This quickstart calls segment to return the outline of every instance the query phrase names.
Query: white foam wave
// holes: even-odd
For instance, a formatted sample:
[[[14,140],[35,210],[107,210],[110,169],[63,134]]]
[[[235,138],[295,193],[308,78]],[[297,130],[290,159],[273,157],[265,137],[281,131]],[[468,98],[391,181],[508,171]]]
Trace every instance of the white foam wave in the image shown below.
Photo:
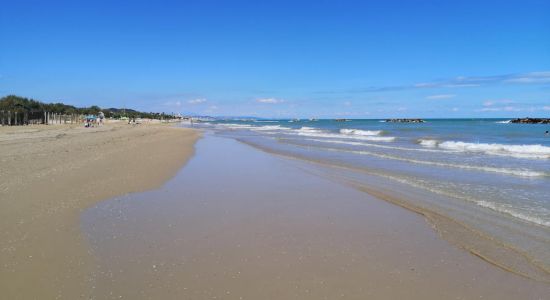
[[[460,194],[453,193],[437,188],[435,188],[419,182],[388,175],[383,175],[384,177],[403,183],[449,197],[457,198],[466,201],[474,203],[477,205],[493,210],[500,213],[504,213],[527,222],[531,222],[540,225],[550,227],[550,222],[546,219],[533,215],[528,212],[522,212],[511,205],[503,203],[497,203],[489,201],[476,199]],[[537,208],[543,210],[543,215],[550,215],[547,209],[543,208]]]
[[[527,221],[544,226],[550,227],[550,221],[545,220],[541,218],[523,213],[516,210],[508,205],[495,203],[494,202],[486,201],[478,200],[480,201],[475,201],[477,205],[487,208],[491,209],[498,212],[507,214],[522,220]]]
[[[418,142],[421,146],[432,148],[435,148],[437,146],[438,142],[437,140],[427,139],[419,139]]]
[[[390,142],[395,140],[395,137],[365,136],[367,135],[357,135],[341,134],[333,133],[310,127],[303,127],[295,131],[295,134],[302,136],[312,137],[316,137],[334,139],[349,139],[370,141],[383,142]]]
[[[218,123],[217,126],[219,126],[231,129],[248,129],[252,128],[252,126],[247,124],[241,124],[223,123]]]
[[[502,121],[498,121],[494,123],[504,124],[508,124],[511,123],[511,120],[506,120]]]
[[[381,135],[382,131],[380,130],[368,130],[350,129],[342,129],[341,128],[340,133],[350,135],[369,136],[374,136]]]
[[[317,128],[304,126],[297,130],[300,132],[321,132],[323,131]]]
[[[442,152],[442,150],[429,149],[417,148],[411,148],[395,146],[391,146],[361,142],[347,141],[330,140],[324,139],[325,140],[319,139],[308,139],[310,138],[304,140],[327,143],[341,144],[352,145],[363,146],[379,148],[397,150],[411,151],[426,152]]]
[[[267,125],[265,126],[255,127],[251,127],[252,130],[261,131],[272,131],[287,130],[291,130],[290,128],[281,126],[279,125]]]
[[[216,124],[219,126],[228,129],[243,129],[257,131],[278,131],[291,130],[291,128],[285,127],[278,125],[270,125],[258,126],[254,126],[247,124],[238,124],[226,123],[222,123],[220,124]]]
[[[360,140],[380,142],[391,142],[395,140],[395,137],[390,137],[368,136],[350,136],[338,134],[329,133],[315,132],[297,132],[297,134],[301,136],[314,137],[326,138],[333,139],[349,139]]]
[[[520,158],[549,159],[550,157],[550,147],[538,144],[536,145],[513,145],[490,143],[492,144],[484,143],[469,143],[457,141],[447,141],[438,144],[439,148],[450,150],[466,152],[479,152],[492,155],[508,156]]]
[[[476,199],[463,194],[451,193],[451,192],[430,186],[416,180],[412,180],[384,174],[383,177],[413,186],[415,187],[424,189],[435,193],[449,197],[457,198],[498,212],[507,214],[516,218],[544,226],[550,227],[550,223],[547,219],[532,215],[528,212],[524,213],[511,205],[503,203],[497,203],[489,201]],[[537,208],[543,210],[542,215],[550,215],[550,212],[544,208]]]
[[[351,150],[334,148],[323,148],[324,150],[333,151],[338,151],[352,153],[362,155],[368,155],[388,159],[408,162],[417,164],[430,165],[442,167],[463,169],[470,170],[499,173],[503,174],[512,175],[520,177],[543,177],[548,176],[546,173],[527,169],[498,168],[496,167],[482,166],[462,164],[445,163],[441,162],[420,160],[401,157],[379,153],[372,152],[368,151]]]

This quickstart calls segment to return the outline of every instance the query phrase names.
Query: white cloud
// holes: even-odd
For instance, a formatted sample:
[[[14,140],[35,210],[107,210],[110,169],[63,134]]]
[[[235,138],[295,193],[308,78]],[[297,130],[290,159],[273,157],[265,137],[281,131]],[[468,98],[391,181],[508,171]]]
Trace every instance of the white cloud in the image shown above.
[[[255,100],[259,103],[272,104],[276,104],[284,102],[285,101],[281,99],[271,98],[263,98]]]
[[[515,111],[515,112],[524,110],[525,109],[513,106],[501,106],[499,107],[485,107],[479,110],[479,111],[484,112],[491,112],[506,111],[510,112],[511,111]]]
[[[541,83],[550,82],[550,78],[537,78],[523,77],[519,77],[521,78],[516,78],[507,80],[504,82],[515,83]]]
[[[463,87],[475,87],[482,86],[479,84],[445,84],[447,85],[442,85],[442,87],[456,88]]]
[[[196,98],[198,99],[194,99],[187,101],[187,103],[192,104],[198,104],[205,103],[207,100],[203,98]]]
[[[436,85],[435,83],[416,83],[418,84],[414,84],[413,87],[420,88],[425,88],[437,86]]]
[[[437,94],[439,95],[435,95],[427,96],[426,99],[433,100],[437,100],[450,99],[455,97],[457,95],[453,94]]]
[[[483,104],[484,107],[489,107],[493,106],[497,104],[510,104],[515,102],[509,99],[499,99],[497,100],[486,100]]]
[[[361,88],[350,89],[349,92],[359,93],[380,92],[387,92],[414,89],[447,88],[453,88],[474,87],[505,84],[516,85],[534,84],[545,85],[550,84],[550,71],[543,71],[541,72],[534,72],[496,75],[490,76],[460,76],[452,78],[439,80],[428,82],[421,82],[410,85],[384,86],[376,87],[376,86]]]
[[[547,72],[534,72],[523,74],[521,74],[515,77],[506,80],[503,82],[514,83],[524,83],[528,84],[533,83],[540,83],[544,84],[546,83],[550,83],[550,72],[545,71]]]
[[[516,106],[512,105],[496,106],[492,106],[492,104],[484,107],[475,111],[480,112],[527,112],[546,111],[550,111],[550,106]]]
[[[370,115],[370,112],[366,111],[363,112],[359,111],[347,111],[343,112],[335,112],[334,115],[342,117],[348,117],[355,116],[353,117],[361,116],[365,116]]]
[[[180,107],[181,105],[181,101],[167,101],[169,102],[164,102],[163,104],[164,106],[173,107]]]

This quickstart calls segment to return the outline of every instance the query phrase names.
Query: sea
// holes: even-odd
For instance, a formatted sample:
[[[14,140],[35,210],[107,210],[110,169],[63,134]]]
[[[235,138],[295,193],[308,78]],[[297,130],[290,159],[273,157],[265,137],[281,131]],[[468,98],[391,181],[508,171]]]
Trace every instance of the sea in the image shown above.
[[[331,171],[324,174],[341,181],[373,188],[380,187],[390,193],[395,192],[404,204],[443,216],[463,225],[478,234],[507,247],[526,258],[544,273],[550,271],[550,135],[545,134],[550,125],[530,124],[515,124],[506,119],[427,119],[422,123],[396,123],[378,119],[331,120],[327,119],[311,120],[273,120],[231,119],[192,123],[192,127],[200,127],[217,135],[233,138],[262,150],[278,155],[319,165]],[[488,256],[486,260],[496,260]]]

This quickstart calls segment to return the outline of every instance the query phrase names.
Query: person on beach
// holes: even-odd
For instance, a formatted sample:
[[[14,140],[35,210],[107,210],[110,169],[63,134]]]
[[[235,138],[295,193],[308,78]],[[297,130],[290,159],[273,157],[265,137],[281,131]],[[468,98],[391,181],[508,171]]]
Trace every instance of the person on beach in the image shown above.
[[[103,125],[105,116],[103,112],[99,112],[97,122],[98,122],[98,126],[99,126]]]

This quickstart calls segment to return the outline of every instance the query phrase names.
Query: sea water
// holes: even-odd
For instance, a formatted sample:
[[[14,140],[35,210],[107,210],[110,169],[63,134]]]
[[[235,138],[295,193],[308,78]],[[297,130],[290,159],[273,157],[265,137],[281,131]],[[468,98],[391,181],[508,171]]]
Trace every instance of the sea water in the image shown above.
[[[193,125],[213,130],[218,134],[231,137],[274,153],[351,170],[346,176],[357,182],[373,182],[373,176],[428,193],[417,204],[457,219],[476,229],[495,236],[512,245],[522,252],[526,252],[546,268],[550,265],[550,154],[550,136],[545,134],[550,125],[514,124],[504,119],[429,119],[422,123],[394,123],[381,120],[223,120],[199,123]]]

